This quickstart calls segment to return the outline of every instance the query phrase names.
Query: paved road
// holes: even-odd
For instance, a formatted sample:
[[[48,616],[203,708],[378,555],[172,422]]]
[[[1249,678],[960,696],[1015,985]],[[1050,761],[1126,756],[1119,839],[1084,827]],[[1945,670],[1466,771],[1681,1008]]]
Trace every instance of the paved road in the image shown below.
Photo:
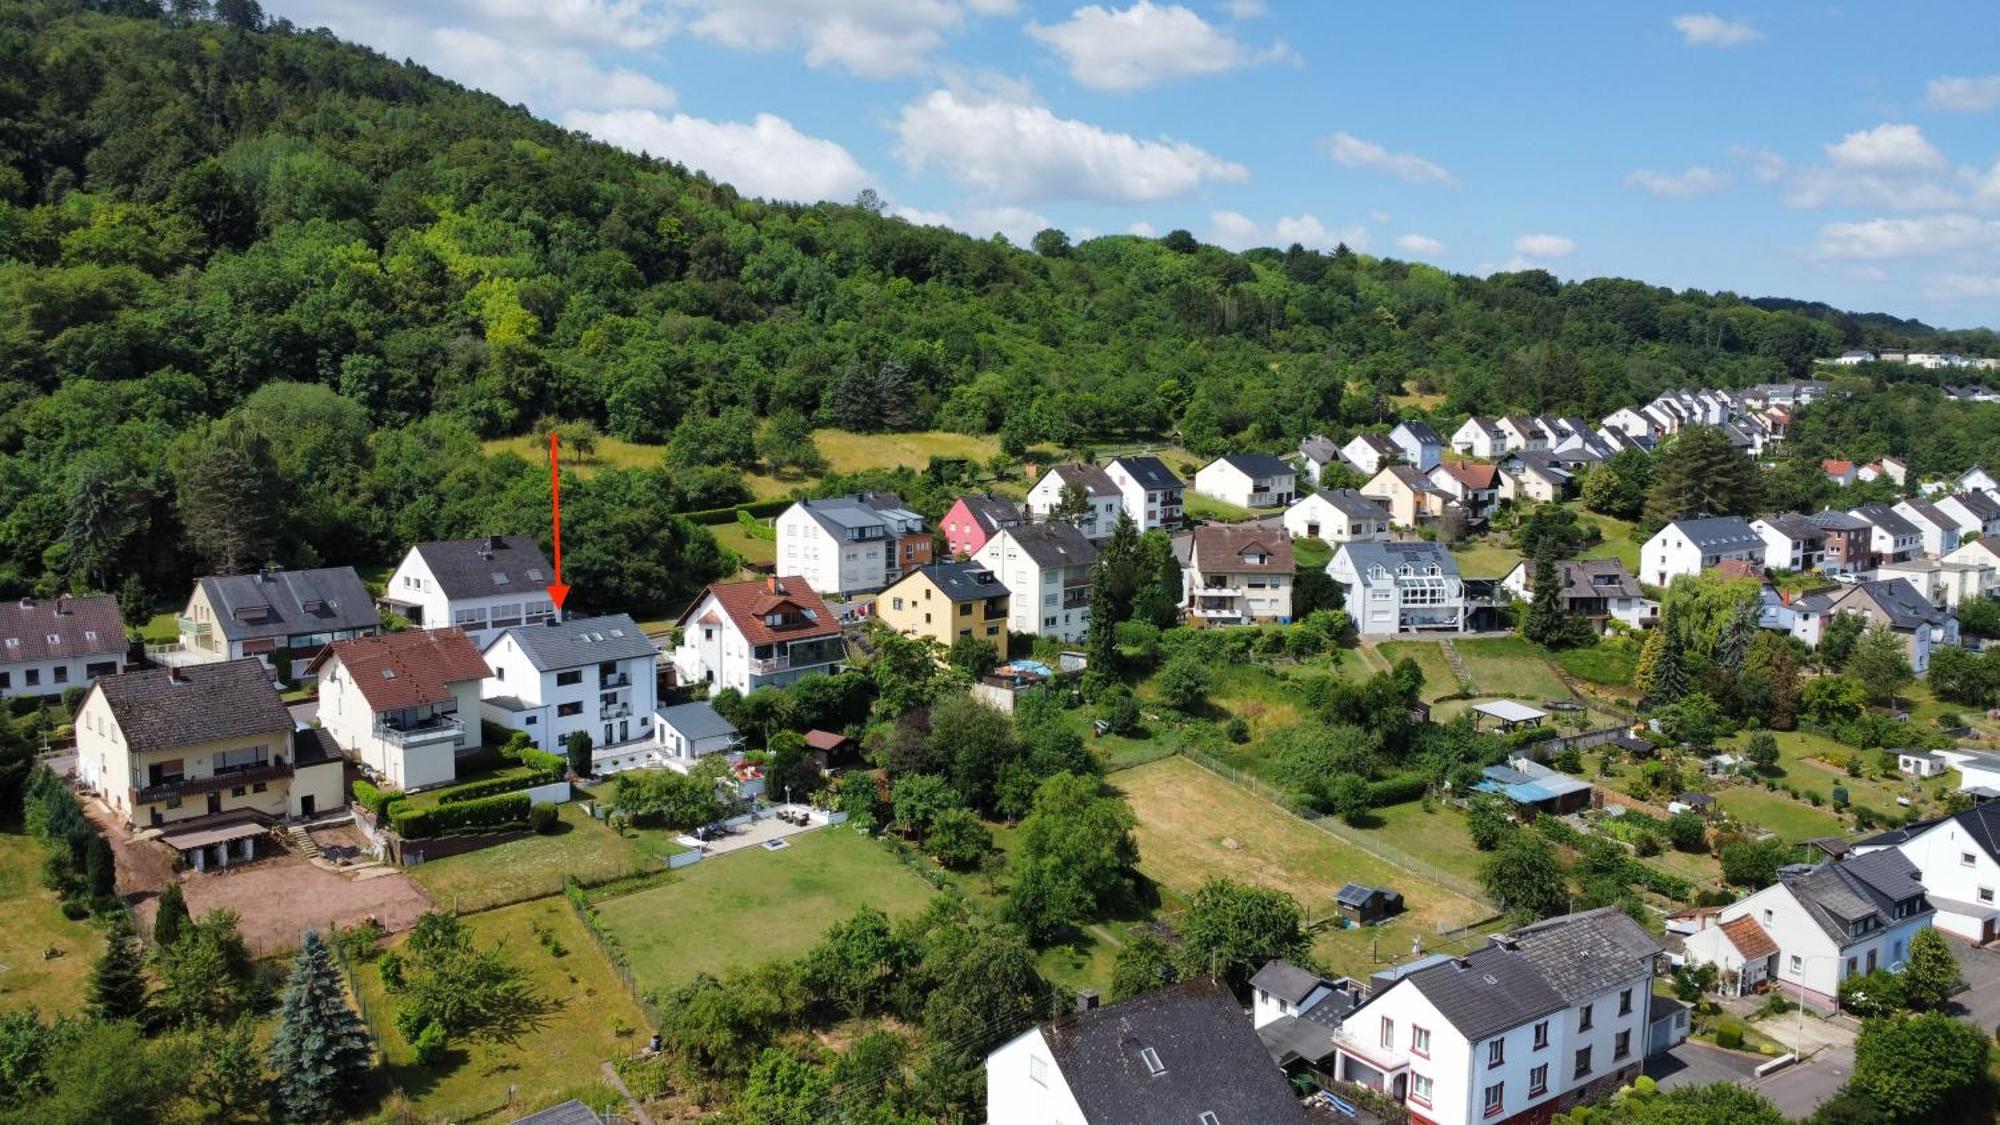
[[[1852,1047],[1832,1047],[1820,1051],[1805,1062],[1746,1084],[1773,1104],[1785,1117],[1796,1120],[1808,1117],[1844,1085],[1853,1069],[1854,1052]]]
[[[1749,1080],[1762,1059],[1691,1040],[1645,1061],[1644,1073],[1655,1080],[1663,1090],[1717,1083],[1741,1084]]]
[[[1955,938],[1947,938],[1960,965],[1961,974],[1968,987],[1954,997],[1960,1016],[1983,1028],[1992,1028],[2000,1024],[2000,952],[1990,948],[1974,948]]]

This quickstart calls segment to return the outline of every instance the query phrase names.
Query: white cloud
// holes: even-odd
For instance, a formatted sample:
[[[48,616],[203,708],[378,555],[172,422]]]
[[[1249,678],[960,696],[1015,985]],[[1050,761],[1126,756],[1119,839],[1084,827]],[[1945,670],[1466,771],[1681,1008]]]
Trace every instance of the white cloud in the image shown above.
[[[1409,183],[1439,182],[1449,185],[1457,184],[1456,178],[1444,167],[1414,153],[1392,153],[1379,144],[1342,131],[1323,139],[1320,145],[1334,161],[1344,166],[1385,171]]]
[[[2000,244],[2000,224],[1963,214],[1946,214],[1913,218],[1878,218],[1864,221],[1827,223],[1820,228],[1813,249],[1813,257],[1823,260],[1880,260],[1970,252]]]
[[[947,212],[927,210],[905,205],[898,205],[890,208],[889,213],[895,217],[901,218],[916,226],[935,226],[955,229],[955,223],[952,216]]]
[[[1153,224],[1143,220],[1139,220],[1132,223],[1127,229],[1128,234],[1149,238],[1156,236],[1157,230]]]
[[[1430,257],[1440,255],[1444,249],[1443,243],[1436,239],[1419,233],[1408,233],[1398,237],[1394,243],[1397,249],[1409,254]]]
[[[676,101],[673,90],[649,77],[623,68],[604,69],[594,64],[584,50],[566,47],[537,47],[499,40],[483,33],[456,28],[437,28],[430,33],[429,65],[445,75],[511,102],[543,109],[581,105],[605,108],[670,108]]]
[[[1075,81],[1096,89],[1130,91],[1179,79],[1215,74],[1296,56],[1281,41],[1263,49],[1251,48],[1209,23],[1191,9],[1175,4],[1156,5],[1149,0],[1140,0],[1122,11],[1094,5],[1077,8],[1067,20],[1053,25],[1028,23],[1026,33],[1063,56]]]
[[[1523,258],[1532,259],[1560,258],[1569,256],[1575,252],[1576,244],[1573,239],[1563,236],[1544,233],[1520,235],[1512,241],[1514,252]]]
[[[802,134],[785,119],[768,113],[757,115],[752,123],[711,121],[679,112],[670,116],[647,110],[623,110],[600,113],[577,111],[565,115],[565,124],[627,149],[678,161],[730,184],[746,194],[786,200],[847,200],[871,182],[871,177],[845,148],[832,141]]]
[[[1223,8],[1233,18],[1241,20],[1258,18],[1266,14],[1267,9],[1264,0],[1227,0]]]
[[[1747,22],[1728,19],[1714,13],[1692,13],[1673,16],[1670,23],[1682,36],[1684,43],[1691,46],[1736,47],[1762,38],[1761,33]]]
[[[1922,172],[1942,170],[1947,164],[1945,156],[1923,136],[1918,126],[1907,124],[1885,123],[1872,129],[1851,132],[1840,141],[1824,145],[1828,158],[1835,166],[1854,170],[1878,172]]]
[[[1783,178],[1789,169],[1789,164],[1785,158],[1766,148],[1758,146],[1738,145],[1728,150],[1731,158],[1748,164],[1753,178],[1759,183],[1773,183]]]
[[[1702,165],[1694,165],[1680,172],[1663,172],[1651,170],[1637,170],[1627,175],[1624,181],[1627,186],[1639,188],[1657,197],[1673,199],[1691,199],[1719,190],[1728,184],[1728,176]]]
[[[943,44],[946,34],[961,29],[968,16],[1003,14],[1013,9],[1012,0],[678,0],[701,12],[688,27],[694,34],[732,48],[762,52],[803,48],[806,62],[813,67],[836,66],[864,77],[887,77],[921,72],[929,67],[929,55]]]
[[[1369,231],[1359,225],[1331,229],[1314,214],[1280,217],[1267,228],[1241,213],[1228,210],[1216,210],[1210,214],[1211,230],[1209,240],[1228,249],[1241,250],[1259,246],[1287,246],[1296,243],[1309,249],[1328,250],[1341,243],[1358,250],[1365,250],[1369,243]]]
[[[1927,102],[1934,108],[1963,112],[1981,112],[2000,106],[2000,74],[1979,77],[1945,77],[1932,80],[1927,85]]]
[[[1074,119],[1060,118],[1042,105],[1000,97],[985,97],[937,89],[904,107],[897,125],[899,158],[914,172],[933,166],[955,181],[1009,203],[1073,198],[1126,203],[1154,201],[1183,196],[1210,182],[1242,183],[1250,178],[1247,169],[1190,144],[1166,138],[1148,141]]]
[[[1972,197],[1975,205],[1983,208],[2000,209],[2000,159],[1996,161],[1985,173],[1970,172]]]
[[[1385,224],[1389,222],[1391,218],[1391,214],[1385,210],[1376,209],[1368,212],[1368,218],[1373,222],[1380,224]]]
[[[632,50],[656,46],[669,38],[677,25],[673,16],[656,5],[639,0],[455,0],[455,4],[479,27],[489,29],[501,24],[518,29],[533,41],[554,40]]]
[[[1056,225],[1051,220],[1032,210],[1016,206],[1004,205],[992,207],[975,207],[968,209],[956,225],[966,233],[983,238],[998,232],[1017,245],[1027,246],[1036,232]]]
[[[1925,286],[1925,291],[1928,296],[1941,300],[2000,299],[2000,275],[1952,273],[1939,276],[1930,280]]]
[[[1965,206],[1964,196],[1943,177],[1950,165],[1944,154],[1924,137],[1920,128],[1910,124],[1885,123],[1874,128],[1849,133],[1840,140],[1823,146],[1829,163],[1803,169],[1795,175],[1783,200],[1789,206],[1805,208],[1835,205],[1879,206],[1899,210],[1941,210]],[[1958,178],[1976,191],[1976,174],[1969,169],[1958,172]]]
[[[1257,222],[1238,212],[1226,210],[1211,211],[1211,241],[1231,250],[1242,250],[1257,245],[1261,237],[1261,229]]]

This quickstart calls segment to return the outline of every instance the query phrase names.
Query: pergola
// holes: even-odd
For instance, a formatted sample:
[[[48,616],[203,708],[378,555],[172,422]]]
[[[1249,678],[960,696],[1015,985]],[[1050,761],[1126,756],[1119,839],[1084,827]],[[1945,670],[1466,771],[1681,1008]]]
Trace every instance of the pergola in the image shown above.
[[[1527,727],[1539,726],[1547,716],[1546,712],[1512,700],[1498,700],[1475,705],[1473,709],[1478,716],[1489,717],[1499,722],[1501,731],[1511,731]],[[1475,727],[1481,720],[1475,719]]]
[[[160,839],[188,860],[197,871],[206,871],[211,863],[218,868],[227,867],[232,858],[246,862],[254,858],[255,839],[269,831],[263,824],[252,821],[243,821],[238,823],[201,827],[179,832],[168,831]]]

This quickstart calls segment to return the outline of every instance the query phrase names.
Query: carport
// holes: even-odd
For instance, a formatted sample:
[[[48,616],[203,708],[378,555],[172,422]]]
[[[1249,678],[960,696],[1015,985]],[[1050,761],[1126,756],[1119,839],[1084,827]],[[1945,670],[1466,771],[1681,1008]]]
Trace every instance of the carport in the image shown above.
[[[263,824],[252,821],[243,821],[232,824],[214,825],[182,831],[167,831],[160,838],[197,871],[226,868],[232,860],[247,862],[255,858],[255,839],[269,831]]]

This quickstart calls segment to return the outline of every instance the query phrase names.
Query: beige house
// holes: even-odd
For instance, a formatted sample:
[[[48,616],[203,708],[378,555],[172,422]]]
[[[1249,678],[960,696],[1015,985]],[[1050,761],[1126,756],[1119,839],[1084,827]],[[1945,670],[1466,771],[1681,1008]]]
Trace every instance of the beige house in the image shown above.
[[[931,563],[909,574],[882,592],[874,603],[874,615],[904,635],[929,639],[947,650],[961,637],[974,636],[994,646],[998,660],[1006,660],[1010,591],[993,572],[973,562]]]
[[[1292,615],[1292,589],[1297,571],[1291,541],[1283,529],[1262,525],[1209,525],[1198,526],[1190,534],[1188,554],[1182,573],[1187,619],[1196,624],[1222,625],[1290,622]]]
[[[198,868],[229,861],[239,841],[243,857],[273,821],[314,816],[343,808],[343,762],[322,731],[299,731],[259,660],[243,659],[103,677],[94,683],[77,712],[78,778],[135,829],[156,828]]]
[[[204,577],[200,579],[179,619],[179,644],[150,654],[158,664],[187,665],[256,657],[287,681],[303,673],[307,664],[329,643],[380,632],[380,617],[375,604],[352,566],[291,571],[268,567],[252,574]]]
[[[1421,518],[1433,518],[1442,515],[1451,497],[1432,482],[1426,474],[1409,465],[1392,464],[1385,467],[1360,489],[1361,495],[1381,500],[1388,507],[1394,526],[1408,528],[1415,527]]]
[[[325,650],[310,666],[318,683],[318,720],[342,751],[363,764],[383,787],[408,791],[453,782],[458,755],[478,750],[481,744],[481,687],[492,671],[467,634],[454,627],[425,630],[411,630],[337,642]]]

